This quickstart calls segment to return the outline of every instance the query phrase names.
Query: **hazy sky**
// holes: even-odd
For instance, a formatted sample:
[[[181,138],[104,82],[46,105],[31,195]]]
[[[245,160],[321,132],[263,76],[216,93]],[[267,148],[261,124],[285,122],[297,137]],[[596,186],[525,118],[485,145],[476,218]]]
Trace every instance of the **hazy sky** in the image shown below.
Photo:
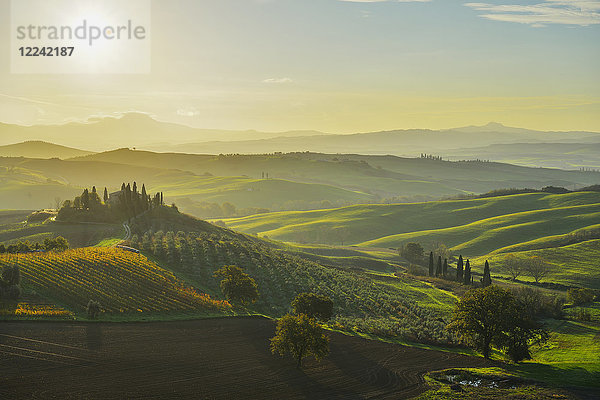
[[[148,113],[161,120],[175,121],[203,128],[275,130],[312,129],[336,133],[411,128],[445,128],[498,121],[507,125],[547,130],[600,130],[600,0],[488,0],[487,4],[451,0],[389,1],[363,0],[155,0],[152,4],[152,74],[142,75],[11,75],[9,69],[9,0],[0,0],[0,61],[0,121],[19,124],[52,123],[136,110]]]

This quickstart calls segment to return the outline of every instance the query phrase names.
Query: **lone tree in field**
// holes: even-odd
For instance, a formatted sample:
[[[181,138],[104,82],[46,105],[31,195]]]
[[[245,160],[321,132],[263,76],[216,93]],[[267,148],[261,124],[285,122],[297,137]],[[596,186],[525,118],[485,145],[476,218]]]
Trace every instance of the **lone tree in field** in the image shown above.
[[[326,356],[329,352],[329,338],[324,334],[322,329],[315,320],[302,313],[296,316],[287,314],[277,322],[276,334],[271,340],[271,350],[273,354],[278,353],[282,356],[288,353],[294,357],[297,362],[297,368],[301,368],[303,358],[312,356],[319,360]]]
[[[400,253],[401,256],[410,262],[418,264],[422,264],[424,254],[424,250],[422,246],[418,243],[414,242],[410,242],[401,248]]]
[[[464,284],[466,285],[470,285],[471,283],[471,268],[469,259],[468,258],[465,265],[464,278]]]
[[[528,260],[526,264],[526,269],[530,276],[534,279],[536,283],[537,283],[552,273],[551,267],[546,261],[539,257],[535,256]]]
[[[247,274],[240,268],[236,266],[225,266],[218,270],[213,274],[217,277],[219,276],[224,278],[220,283],[220,287],[227,300],[234,304],[246,305],[255,302],[259,296],[258,287],[254,279]]]
[[[457,263],[456,272],[456,279],[458,282],[462,282],[463,278],[463,274],[464,270],[463,271],[464,264],[463,260],[462,255],[459,255],[459,258]]]
[[[433,276],[434,274],[434,259],[433,252],[430,252],[429,259],[429,276]]]
[[[484,272],[483,277],[481,281],[483,287],[487,287],[491,285],[492,283],[490,272],[490,269],[488,260],[485,261]]]
[[[504,349],[505,353],[515,362],[531,358],[529,349],[532,344],[544,342],[547,338],[547,332],[538,324],[515,298],[510,291],[496,286],[489,286],[485,288],[469,290],[461,300],[457,303],[450,323],[446,328],[456,333],[478,350],[482,352],[484,357],[489,359],[493,345],[500,349]]]
[[[294,315],[304,314],[312,318],[323,321],[327,321],[333,316],[333,301],[328,297],[319,295],[312,293],[302,293],[295,298],[291,303]]]
[[[514,254],[509,254],[504,260],[504,267],[506,271],[510,274],[512,281],[516,281],[518,277],[522,274],[523,270],[523,264],[522,260],[518,259]]]

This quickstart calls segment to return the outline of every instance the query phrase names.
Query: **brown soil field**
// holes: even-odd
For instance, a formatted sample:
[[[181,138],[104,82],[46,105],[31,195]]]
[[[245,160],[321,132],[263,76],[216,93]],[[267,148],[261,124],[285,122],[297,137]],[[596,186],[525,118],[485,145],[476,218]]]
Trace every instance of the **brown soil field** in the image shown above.
[[[269,350],[269,338],[274,335],[275,322],[263,318],[251,317],[168,322],[130,323],[30,322],[0,322],[0,399],[161,399],[170,398],[219,399],[396,399],[415,397],[426,389],[422,375],[428,371],[458,367],[473,367],[489,365],[483,359],[450,353],[413,348],[331,333],[330,355],[322,361],[306,360],[302,370],[297,369],[291,358],[272,355]]]

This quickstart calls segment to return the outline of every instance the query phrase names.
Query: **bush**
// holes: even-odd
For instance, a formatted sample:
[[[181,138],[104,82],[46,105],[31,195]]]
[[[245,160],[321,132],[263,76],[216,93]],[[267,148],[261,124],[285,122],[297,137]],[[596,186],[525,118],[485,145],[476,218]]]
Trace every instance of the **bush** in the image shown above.
[[[19,285],[9,285],[11,286],[0,287],[0,299],[17,300],[21,295],[21,289]]]
[[[567,298],[571,303],[575,305],[579,305],[583,304],[590,303],[594,300],[595,294],[594,290],[583,288],[572,288],[567,291]]]
[[[575,315],[575,319],[581,321],[589,322],[592,320],[592,316],[589,310],[583,309],[585,308],[581,308],[577,310]]]
[[[305,314],[311,318],[318,319],[322,321],[328,321],[333,316],[333,303],[330,297],[310,293],[302,293],[295,298],[292,303],[293,312],[297,315],[301,314]]]
[[[427,276],[427,272],[426,269],[419,265],[418,264],[410,263],[407,269],[407,273],[408,273],[414,276]]]
[[[98,301],[90,300],[87,305],[86,311],[89,319],[96,319],[101,311],[101,306],[99,302]]]
[[[549,317],[559,319],[563,317],[563,308],[565,300],[562,296],[552,295],[545,295],[538,289],[527,287],[522,287],[512,290],[512,292],[517,302],[521,304],[528,313],[531,318],[540,318]]]
[[[401,248],[400,253],[401,256],[410,262],[419,264],[423,262],[424,252],[424,248],[418,243],[414,242],[410,242]]]

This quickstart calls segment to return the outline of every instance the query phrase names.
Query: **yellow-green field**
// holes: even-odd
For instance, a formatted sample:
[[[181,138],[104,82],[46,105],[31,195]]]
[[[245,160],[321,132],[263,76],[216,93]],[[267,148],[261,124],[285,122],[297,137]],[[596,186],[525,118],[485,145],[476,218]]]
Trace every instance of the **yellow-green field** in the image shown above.
[[[373,247],[399,247],[408,241],[418,241],[426,246],[439,242],[471,256],[482,255],[502,247],[558,234],[566,234],[572,231],[597,224],[600,217],[600,192],[583,192],[560,195],[537,193],[468,200],[458,200],[405,204],[381,205],[360,205],[327,210],[273,213],[224,220],[233,229],[279,240],[311,243],[346,244],[356,244]]]

